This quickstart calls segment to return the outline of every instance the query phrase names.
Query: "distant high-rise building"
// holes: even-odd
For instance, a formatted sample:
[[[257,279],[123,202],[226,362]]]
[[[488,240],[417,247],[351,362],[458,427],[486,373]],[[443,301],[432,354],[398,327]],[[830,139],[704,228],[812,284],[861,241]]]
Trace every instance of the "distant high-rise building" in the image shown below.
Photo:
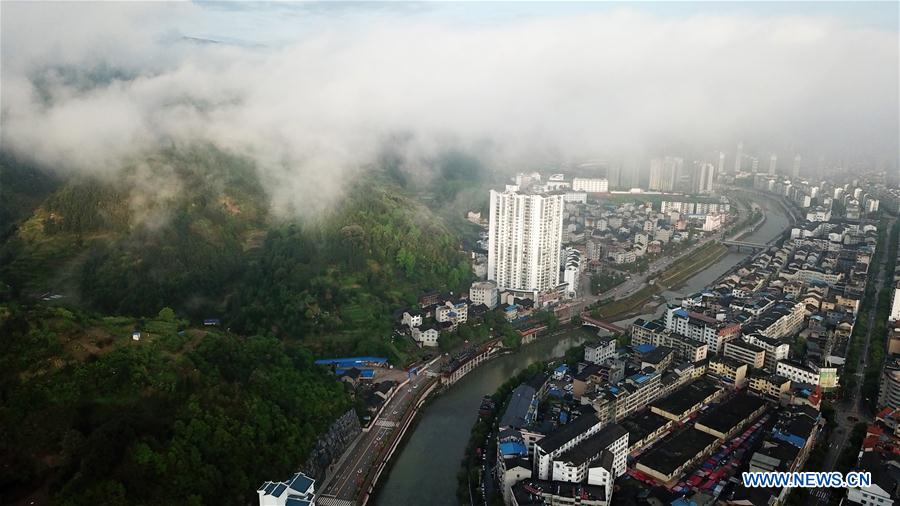
[[[563,225],[563,195],[518,192],[509,190],[502,192],[491,190],[490,195],[490,209],[488,263],[488,279],[496,282],[500,290],[509,289],[527,291],[542,291],[559,286],[561,244]]]
[[[776,173],[777,161],[777,155],[773,153],[770,158],[768,170],[768,174],[771,175],[775,175]]]
[[[700,165],[697,189],[699,193],[711,193],[713,189],[713,185],[716,174],[716,170],[714,165],[710,163],[703,163]]]
[[[681,158],[667,156],[661,160],[659,158],[651,160],[650,169],[650,176],[648,189],[665,192],[670,192],[674,189],[677,176],[682,172],[683,162]]]
[[[751,162],[751,173],[756,175],[759,171],[759,159],[755,157],[752,157]]]
[[[792,169],[792,178],[796,179],[799,178],[801,162],[802,162],[802,158],[800,154],[797,154],[794,158]]]
[[[725,153],[720,151],[719,153],[718,160],[717,173],[720,174],[724,174],[725,172]]]
[[[741,171],[742,169],[743,149],[743,145],[742,141],[737,143],[737,149],[734,166],[734,172],[736,173]]]
[[[609,182],[609,188],[622,188],[622,162],[615,162],[609,167],[607,178]]]

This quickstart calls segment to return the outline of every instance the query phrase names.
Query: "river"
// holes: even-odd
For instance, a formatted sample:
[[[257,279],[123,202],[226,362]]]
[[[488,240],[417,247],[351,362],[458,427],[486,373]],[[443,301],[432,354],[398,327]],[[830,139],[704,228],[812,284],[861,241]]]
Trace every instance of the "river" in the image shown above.
[[[463,454],[483,396],[492,393],[506,380],[522,369],[535,362],[563,356],[569,347],[581,345],[591,334],[576,328],[560,336],[542,338],[512,354],[503,356],[486,363],[466,376],[426,406],[417,425],[400,453],[396,456],[392,467],[374,503],[381,506],[402,506],[424,504],[454,506],[458,504],[456,495],[458,474]],[[663,296],[670,299],[699,291],[746,257],[746,253],[729,252],[714,264],[690,278],[676,290],[664,292]],[[752,242],[766,242],[781,233],[789,225],[789,219],[778,204],[766,199],[759,199],[758,203],[766,212],[767,218],[762,228],[742,239]],[[616,323],[627,325],[637,316]],[[653,313],[639,316],[652,319]],[[664,309],[660,305],[657,314]]]

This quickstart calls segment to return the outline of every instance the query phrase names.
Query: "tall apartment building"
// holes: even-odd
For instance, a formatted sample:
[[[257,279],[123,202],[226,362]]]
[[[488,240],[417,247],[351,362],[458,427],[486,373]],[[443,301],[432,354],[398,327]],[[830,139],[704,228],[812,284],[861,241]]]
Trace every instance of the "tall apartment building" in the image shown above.
[[[563,194],[525,193],[508,189],[502,192],[491,190],[490,195],[490,213],[487,279],[497,282],[499,290],[515,290],[541,292],[559,286],[561,246],[563,226]]]
[[[700,165],[697,184],[698,193],[711,193],[713,190],[713,186],[716,175],[716,169],[714,165],[710,163],[704,163]]]
[[[609,190],[609,181],[605,178],[574,178],[572,182],[572,191],[581,191],[591,193],[607,193]]]
[[[649,189],[658,191],[669,192],[673,191],[677,177],[682,172],[683,166],[683,159],[675,157],[666,157],[662,159],[651,159],[650,170]]]

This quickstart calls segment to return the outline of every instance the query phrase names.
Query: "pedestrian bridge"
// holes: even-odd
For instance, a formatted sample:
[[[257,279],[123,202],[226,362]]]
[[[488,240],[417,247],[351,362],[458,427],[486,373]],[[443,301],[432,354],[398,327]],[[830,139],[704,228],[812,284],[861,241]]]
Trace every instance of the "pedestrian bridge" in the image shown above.
[[[728,246],[730,248],[736,248],[739,252],[743,249],[753,251],[761,251],[769,248],[769,244],[746,241],[732,240],[722,240],[721,244]]]
[[[581,319],[582,325],[584,325],[602,329],[616,333],[625,333],[626,329],[613,324],[596,319],[590,316],[589,312],[583,312],[581,315]]]

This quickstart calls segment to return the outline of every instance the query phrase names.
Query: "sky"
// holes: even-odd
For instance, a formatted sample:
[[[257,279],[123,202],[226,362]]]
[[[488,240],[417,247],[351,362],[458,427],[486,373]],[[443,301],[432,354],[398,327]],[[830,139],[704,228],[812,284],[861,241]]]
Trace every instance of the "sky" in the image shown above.
[[[424,169],[444,149],[464,149],[482,158],[488,167],[534,167],[581,159],[670,154],[688,156],[733,150],[738,139],[765,164],[772,151],[787,161],[797,153],[896,165],[900,135],[898,93],[898,4],[890,2],[636,3],[212,3],[4,3],[0,23],[0,147],[63,172],[116,177],[122,167],[162,147],[207,143],[254,160],[277,208],[319,210],[340,197],[345,179],[355,176],[387,146],[402,153],[410,171]]]

